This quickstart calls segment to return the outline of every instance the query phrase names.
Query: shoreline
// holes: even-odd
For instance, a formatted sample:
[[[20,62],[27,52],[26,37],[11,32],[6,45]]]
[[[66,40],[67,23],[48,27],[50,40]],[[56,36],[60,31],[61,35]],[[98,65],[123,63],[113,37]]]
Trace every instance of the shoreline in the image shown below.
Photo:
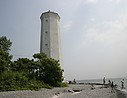
[[[127,91],[123,89],[124,90],[120,89],[116,89],[117,95],[118,98],[127,98]]]
[[[113,93],[110,92],[110,88],[101,87],[103,86],[101,85],[93,85],[93,86],[86,84],[88,85],[84,84],[75,84],[73,85],[69,85],[69,87],[65,87],[61,88],[62,87],[56,87],[52,89],[48,89],[42,88],[41,90],[37,91],[25,90],[27,91],[14,91],[0,92],[0,98],[85,98],[83,97],[88,98],[118,98],[117,95],[118,93],[117,92]],[[120,98],[122,98],[121,96]]]

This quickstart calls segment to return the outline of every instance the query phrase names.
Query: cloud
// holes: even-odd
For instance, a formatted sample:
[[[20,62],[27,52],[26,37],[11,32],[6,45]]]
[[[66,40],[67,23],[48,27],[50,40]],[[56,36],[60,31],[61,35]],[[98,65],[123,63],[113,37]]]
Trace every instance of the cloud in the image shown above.
[[[107,21],[100,24],[95,27],[91,27],[84,31],[87,33],[84,33],[84,37],[86,38],[83,38],[85,42],[83,43],[89,42],[93,42],[100,43],[106,45],[111,45],[121,43],[127,41],[127,32],[126,34],[127,28],[126,29],[127,25],[127,15],[121,15],[119,19],[120,20],[112,21]]]
[[[80,59],[78,62],[78,68],[80,65],[80,69],[76,68],[82,72],[80,73],[84,73],[81,69],[83,69],[83,65],[82,67],[81,64],[86,66],[87,70],[83,70],[87,72],[88,68],[92,72],[89,76],[95,77],[103,75],[105,76],[106,75],[109,77],[119,77],[126,73],[126,70],[124,70],[126,67],[127,62],[126,61],[127,55],[126,57],[127,51],[127,43],[126,45],[127,39],[127,32],[126,34],[127,28],[127,15],[123,14],[124,15],[120,15],[118,19],[114,21],[104,21],[100,23],[97,23],[90,27],[85,30],[84,31],[82,36],[80,40],[79,46],[76,45],[77,52],[75,52],[75,54],[80,55]],[[97,68],[99,68],[99,72],[101,74],[95,74],[95,76],[93,76],[96,72],[98,69],[93,68],[94,65]],[[109,73],[111,74],[107,74],[107,72]],[[78,59],[77,57],[76,61]],[[116,68],[116,70],[113,69]],[[119,70],[119,74],[118,72]]]
[[[117,3],[117,4],[121,2],[121,0],[108,0],[113,3]]]
[[[84,2],[85,4],[96,3],[99,1],[97,0],[85,0]]]
[[[91,18],[90,21],[93,22],[97,19],[94,18]]]
[[[72,24],[71,20],[70,22],[64,24],[63,29],[65,32],[70,30],[72,25]]]

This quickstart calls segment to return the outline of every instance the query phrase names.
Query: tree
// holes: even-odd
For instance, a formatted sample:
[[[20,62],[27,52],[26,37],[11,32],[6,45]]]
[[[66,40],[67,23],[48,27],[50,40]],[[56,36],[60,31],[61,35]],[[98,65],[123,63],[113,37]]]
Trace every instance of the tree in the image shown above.
[[[13,66],[12,70],[15,71],[24,72],[28,72],[29,70],[29,66],[31,66],[30,62],[31,64],[31,60],[30,60],[26,58],[20,58],[16,61],[13,61],[15,62],[11,65]]]
[[[37,53],[39,54],[34,54],[33,57],[39,60],[35,61],[40,63],[39,65],[38,63],[38,68],[37,73],[38,71],[38,76],[39,80],[43,81],[48,84],[52,86],[59,86],[59,82],[60,84],[63,80],[63,69],[61,69],[59,62],[60,61],[57,61],[51,58],[49,58],[43,53]]]
[[[7,36],[3,36],[1,37],[0,38],[0,49],[2,49],[7,52],[9,52],[10,48],[12,44],[12,42],[5,37]]]
[[[7,39],[6,36],[2,36],[1,38],[0,36],[0,73],[6,70],[10,70],[11,65],[10,67],[11,63],[11,61],[12,57],[13,56],[9,55],[9,51],[12,44],[12,42],[9,42],[11,41]]]
[[[12,57],[13,56],[9,55],[9,53],[1,49],[0,50],[0,73],[6,70],[10,70],[11,65],[11,61]]]
[[[48,84],[52,85],[53,86],[59,86],[59,82],[60,84],[63,80],[63,71],[60,66],[59,62],[55,60],[50,58],[51,59],[46,59],[46,58],[42,60],[41,63],[43,66],[43,68],[44,72],[42,73],[44,73],[43,76],[44,77],[41,77],[43,81],[47,83]]]
[[[0,91],[15,90],[31,89],[37,90],[44,87],[48,88],[56,86],[61,86],[63,78],[63,69],[61,69],[59,62],[51,58],[49,58],[43,53],[38,53],[33,55],[34,59],[31,60],[27,58],[20,58],[17,60],[13,62],[11,61],[12,57],[9,53],[10,48],[12,44],[12,42],[5,37],[3,36],[4,37],[0,37]]]
[[[41,53],[34,54],[33,57],[38,60],[40,60],[44,58],[47,58],[46,54],[45,54],[41,52]]]

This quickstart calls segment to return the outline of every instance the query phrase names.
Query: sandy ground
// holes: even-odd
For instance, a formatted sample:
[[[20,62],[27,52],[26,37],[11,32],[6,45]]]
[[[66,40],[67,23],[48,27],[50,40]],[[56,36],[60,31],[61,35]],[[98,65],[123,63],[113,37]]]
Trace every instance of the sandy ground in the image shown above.
[[[109,88],[101,88],[98,86],[93,86],[96,88],[92,89],[91,90],[91,85],[69,85],[69,87],[61,88],[46,89],[42,89],[38,91],[32,91],[28,90],[24,91],[12,91],[4,92],[0,92],[0,98],[117,98],[117,93],[115,92],[116,93],[111,93],[111,89]]]

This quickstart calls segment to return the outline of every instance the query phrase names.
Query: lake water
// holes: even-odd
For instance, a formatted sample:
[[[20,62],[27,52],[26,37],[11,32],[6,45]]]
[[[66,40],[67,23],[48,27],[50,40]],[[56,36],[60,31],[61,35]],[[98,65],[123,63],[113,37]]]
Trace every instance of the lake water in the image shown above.
[[[115,82],[113,83],[118,85],[118,89],[119,88],[121,87],[121,83],[122,79],[124,79],[124,84],[126,91],[127,89],[127,78],[110,78],[106,79],[106,83],[107,85],[109,80]],[[102,79],[98,79],[84,80],[77,80],[78,83],[103,83],[103,77]]]
[[[115,85],[116,83],[118,87],[116,88],[122,92],[120,93],[124,93],[123,94],[121,94],[125,96],[121,98],[127,98],[127,78],[111,78],[107,78],[105,82],[106,82],[107,85],[109,83],[109,79],[112,83],[112,80]],[[101,83],[102,85],[103,81],[103,77],[102,79],[98,79],[84,80],[78,80],[75,82],[80,83]],[[121,89],[121,81],[124,79],[124,85],[125,89]]]

